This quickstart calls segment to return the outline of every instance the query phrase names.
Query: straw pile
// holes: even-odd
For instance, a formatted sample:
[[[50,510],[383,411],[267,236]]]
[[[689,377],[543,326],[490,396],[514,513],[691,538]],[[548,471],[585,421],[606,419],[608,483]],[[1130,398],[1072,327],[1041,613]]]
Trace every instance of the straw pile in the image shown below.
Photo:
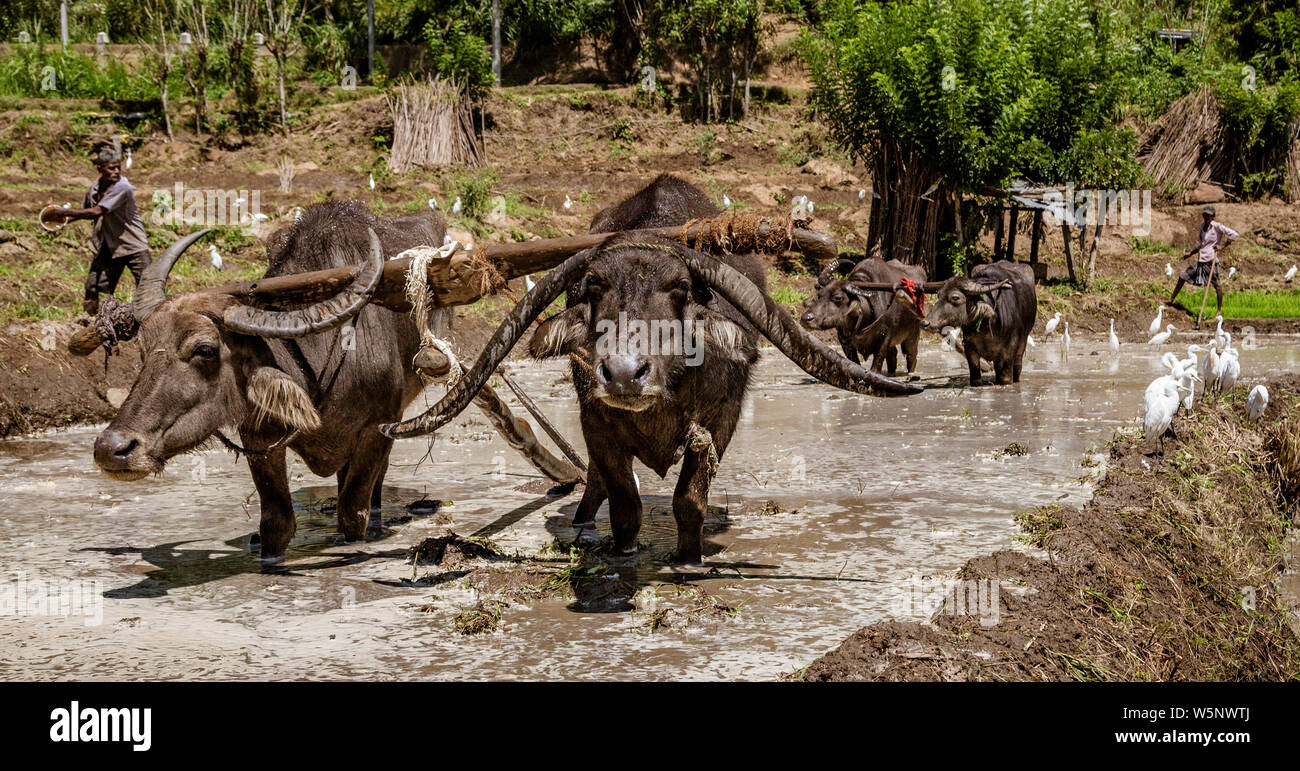
[[[478,167],[485,162],[475,136],[470,104],[451,82],[435,77],[426,83],[401,85],[388,101],[394,124],[394,140],[388,163],[394,173],[403,173],[417,167],[453,165]]]
[[[1146,130],[1140,139],[1139,159],[1153,179],[1162,186],[1191,190],[1205,180],[1230,185],[1232,164],[1228,154],[1217,102],[1208,86],[1174,101],[1165,113]]]

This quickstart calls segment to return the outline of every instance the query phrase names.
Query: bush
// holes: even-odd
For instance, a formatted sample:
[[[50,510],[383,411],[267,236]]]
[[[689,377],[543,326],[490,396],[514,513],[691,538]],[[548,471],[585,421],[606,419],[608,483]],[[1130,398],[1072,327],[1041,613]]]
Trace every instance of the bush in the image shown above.
[[[430,72],[455,82],[472,98],[479,98],[485,89],[493,84],[491,56],[483,39],[469,32],[469,23],[461,19],[453,19],[444,26],[432,20],[425,26],[425,39],[428,47],[427,66]]]

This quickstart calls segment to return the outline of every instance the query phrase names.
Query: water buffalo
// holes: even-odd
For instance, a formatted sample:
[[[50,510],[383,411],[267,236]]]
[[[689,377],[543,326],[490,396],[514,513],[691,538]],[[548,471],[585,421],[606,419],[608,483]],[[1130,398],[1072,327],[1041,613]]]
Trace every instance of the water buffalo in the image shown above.
[[[846,258],[841,258],[824,269],[817,281],[817,293],[804,302],[806,310],[800,320],[806,328],[816,330],[834,329],[846,357],[856,363],[862,358],[870,359],[871,369],[880,373],[885,366],[891,376],[896,373],[899,348],[905,354],[908,374],[915,371],[918,354],[921,316],[914,302],[903,291],[894,293],[862,289],[860,285],[868,283],[895,284],[904,277],[923,284],[927,275],[921,266],[910,266],[896,260],[882,261],[870,257],[855,264]],[[834,278],[835,274],[851,268],[846,278]]]
[[[1007,261],[977,266],[969,277],[955,276],[947,280],[937,292],[935,306],[927,313],[923,326],[927,331],[938,332],[946,326],[959,327],[962,331],[971,385],[981,384],[980,358],[992,362],[998,385],[1019,382],[1027,339],[1036,319],[1037,305],[1033,271],[1028,264]]]
[[[893,381],[851,363],[802,330],[794,319],[765,294],[765,262],[756,255],[707,256],[672,240],[621,234],[572,257],[541,280],[510,313],[472,369],[439,404],[421,416],[383,430],[398,437],[434,431],[461,411],[543,310],[567,289],[567,309],[541,323],[528,348],[534,357],[570,356],[582,428],[591,461],[587,488],[575,514],[575,523],[591,522],[600,504],[608,497],[615,549],[624,554],[634,552],[643,509],[631,465],[634,457],[662,476],[680,459],[682,466],[672,503],[679,533],[674,561],[698,564],[702,557],[702,527],[712,476],[733,435],[762,334],[811,375],[845,389],[889,395],[913,393],[921,389]],[[610,231],[673,225],[719,213],[701,192],[681,180],[665,175],[623,202],[597,215],[592,228]]]
[[[325,203],[305,209],[299,221],[269,238],[267,277],[361,264],[350,288],[330,300],[299,310],[273,311],[240,304],[230,295],[197,292],[168,299],[163,288],[173,264],[202,233],[191,235],[173,245],[145,272],[134,302],[143,367],[118,414],[94,442],[96,466],[115,479],[136,480],[161,471],[169,459],[217,440],[233,445],[220,429],[236,426],[260,499],[260,547],[263,561],[280,561],[295,529],[285,452],[292,448],[316,475],[336,475],[339,489],[337,512],[339,529],[349,541],[363,539],[372,504],[377,504],[393,440],[379,432],[378,425],[400,419],[403,409],[424,386],[412,364],[420,338],[409,316],[366,304],[378,283],[384,259],[413,246],[442,243],[446,223],[433,213],[387,220],[374,217],[359,203],[350,201]]]

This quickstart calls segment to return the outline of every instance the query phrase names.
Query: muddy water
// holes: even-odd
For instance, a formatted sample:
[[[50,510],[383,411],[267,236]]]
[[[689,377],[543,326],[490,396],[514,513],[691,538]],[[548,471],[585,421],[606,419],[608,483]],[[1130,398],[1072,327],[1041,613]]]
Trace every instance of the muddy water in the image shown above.
[[[579,496],[547,497],[537,475],[471,409],[435,442],[399,441],[386,482],[383,532],[367,543],[341,544],[333,534],[333,480],[314,477],[296,460],[291,469],[300,529],[282,570],[265,573],[246,545],[257,524],[257,503],[245,464],[222,450],[175,459],[162,476],[137,483],[117,483],[91,470],[90,446],[96,430],[80,429],[0,444],[0,485],[5,501],[0,541],[7,584],[0,586],[0,677],[48,679],[761,679],[795,671],[865,624],[888,618],[924,620],[934,610],[945,582],[968,558],[1000,548],[1016,548],[1014,512],[1045,503],[1082,504],[1090,494],[1095,467],[1084,459],[1119,427],[1136,425],[1143,390],[1158,370],[1159,350],[1129,344],[1119,356],[1077,339],[1067,359],[1053,342],[1031,349],[1021,385],[963,389],[964,362],[930,342],[923,345],[921,369],[931,390],[909,399],[870,399],[820,386],[768,349],[746,401],[741,426],[715,480],[704,567],[671,569],[662,560],[676,537],[669,505],[676,470],[665,481],[638,465],[646,516],[640,556],[612,569],[641,590],[618,601],[589,605],[559,596],[506,607],[500,632],[467,637],[453,631],[454,614],[476,602],[475,592],[454,580],[434,585],[412,584],[406,548],[445,530],[488,536],[502,549],[545,565],[561,558],[538,550],[577,534],[566,524]],[[520,381],[567,434],[580,439],[575,402],[563,365],[515,364]],[[683,628],[649,631],[650,610],[674,597],[671,581],[698,586],[737,611],[695,620]],[[1298,368],[1300,353],[1292,340],[1277,339],[1241,355],[1247,381]],[[452,501],[437,512],[409,511],[404,505],[423,498]],[[1014,441],[1029,451],[1023,456],[996,454]],[[65,606],[37,601],[63,590]],[[602,508],[597,528],[608,533],[607,512]]]

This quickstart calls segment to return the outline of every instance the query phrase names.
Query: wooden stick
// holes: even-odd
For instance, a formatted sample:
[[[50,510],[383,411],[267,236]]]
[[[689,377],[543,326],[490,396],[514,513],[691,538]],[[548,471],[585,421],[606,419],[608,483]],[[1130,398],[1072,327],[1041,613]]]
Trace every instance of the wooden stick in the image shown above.
[[[498,370],[498,374],[527,410],[538,422],[541,427],[552,439],[574,466],[585,472],[587,467],[585,462],[572,446],[554,426],[536,404],[504,370]]]
[[[1203,295],[1203,299],[1196,325],[1197,330],[1200,327],[1208,298],[1208,294],[1217,265],[1217,249],[1212,260],[1212,265],[1211,270],[1206,279],[1205,289]]]

